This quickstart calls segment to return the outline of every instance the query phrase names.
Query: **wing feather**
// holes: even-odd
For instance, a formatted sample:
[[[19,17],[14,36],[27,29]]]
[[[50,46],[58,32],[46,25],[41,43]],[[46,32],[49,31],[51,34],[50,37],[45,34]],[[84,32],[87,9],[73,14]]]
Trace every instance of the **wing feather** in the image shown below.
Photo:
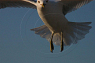
[[[66,15],[66,14],[79,8],[88,3],[92,1],[93,0],[61,0],[61,1],[63,4],[63,14]]]
[[[1,8],[12,7],[23,7],[32,8],[36,9],[36,1],[34,0],[0,0],[0,10]]]

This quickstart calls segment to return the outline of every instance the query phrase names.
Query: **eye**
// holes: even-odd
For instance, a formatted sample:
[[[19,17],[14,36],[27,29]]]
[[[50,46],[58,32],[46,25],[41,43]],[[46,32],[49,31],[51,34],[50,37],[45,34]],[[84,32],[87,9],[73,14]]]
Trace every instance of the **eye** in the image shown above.
[[[40,1],[37,2],[40,3]]]

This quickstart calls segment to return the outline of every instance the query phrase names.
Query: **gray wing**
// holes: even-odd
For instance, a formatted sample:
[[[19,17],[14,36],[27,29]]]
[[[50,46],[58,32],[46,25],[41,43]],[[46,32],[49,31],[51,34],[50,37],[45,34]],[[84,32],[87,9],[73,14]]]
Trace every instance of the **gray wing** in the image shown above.
[[[36,1],[34,0],[0,0],[0,10],[1,8],[12,7],[22,7],[35,8],[36,10],[36,4],[35,6]]]
[[[65,15],[70,12],[75,10],[88,3],[93,0],[61,0],[61,1],[63,5],[63,14]]]

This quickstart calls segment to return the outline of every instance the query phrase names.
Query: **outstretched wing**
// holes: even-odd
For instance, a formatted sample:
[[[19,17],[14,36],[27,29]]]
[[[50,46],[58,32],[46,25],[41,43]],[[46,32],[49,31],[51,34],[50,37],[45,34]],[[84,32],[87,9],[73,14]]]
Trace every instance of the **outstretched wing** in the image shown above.
[[[34,0],[0,0],[0,10],[1,8],[12,7],[24,7],[35,8],[36,10],[36,1]]]
[[[93,0],[61,0],[61,1],[63,5],[63,14],[65,15],[70,12],[75,10],[88,3]]]

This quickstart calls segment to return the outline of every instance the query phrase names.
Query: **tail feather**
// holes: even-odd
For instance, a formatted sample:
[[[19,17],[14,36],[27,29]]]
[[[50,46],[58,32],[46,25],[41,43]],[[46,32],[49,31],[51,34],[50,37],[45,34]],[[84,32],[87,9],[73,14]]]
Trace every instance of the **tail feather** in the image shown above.
[[[45,25],[32,29],[31,30],[31,31],[35,31],[35,34],[37,34],[41,36],[42,38],[46,38],[50,43],[51,37],[51,33],[47,26]],[[58,34],[60,33],[55,33],[53,37],[53,43],[57,44],[55,45],[60,45],[61,39],[60,35]]]
[[[53,43],[55,43],[55,45],[60,45],[61,41],[61,35],[60,37],[59,33],[55,33],[53,37]]]
[[[71,28],[72,29],[74,30],[70,32],[72,33],[69,33],[72,38],[75,39],[76,39],[76,41],[80,40],[86,37],[85,36],[88,32],[89,34],[89,30],[93,27],[87,25],[91,24],[91,22],[68,22],[68,23]],[[76,42],[75,41],[75,43],[76,43]]]
[[[72,43],[77,43],[78,38],[77,38],[75,33],[72,31],[71,30],[69,34],[68,32],[68,37],[69,35],[71,42],[70,40],[70,44],[67,45],[70,45]]]
[[[67,22],[69,23],[73,26],[76,25],[74,26],[79,25],[77,26],[88,25],[92,23],[93,22]]]
[[[91,22],[77,22],[79,23],[75,22],[69,22],[68,24],[72,27],[76,29],[74,30],[79,30],[86,31],[87,29],[87,31],[93,27],[87,25],[91,24]]]
[[[31,29],[31,31],[35,31],[36,34],[39,34],[43,32],[42,30],[45,30],[46,26],[44,25],[33,29]]]
[[[63,30],[64,35],[63,33],[63,41],[65,45],[71,45],[73,43],[77,43],[79,39],[80,40],[82,39],[85,38],[85,36],[88,32],[89,34],[89,31],[92,27],[88,25],[92,23],[90,22],[68,22],[68,24],[69,28],[65,30],[65,33]],[[51,33],[47,26],[45,25],[32,29],[31,30],[31,31],[35,31],[35,34],[37,34],[41,36],[42,38],[46,38],[50,43],[51,37]],[[61,41],[61,37],[60,33],[55,33],[53,37],[53,43],[57,44],[55,45],[60,45]]]
[[[48,39],[50,37],[51,33],[48,28],[44,25],[33,29],[31,29],[31,31],[35,31],[35,34],[37,34],[41,36],[43,38],[47,38]]]
[[[65,37],[63,34],[63,40],[65,44],[66,45],[70,45],[73,41],[71,37],[68,33],[65,33]]]

